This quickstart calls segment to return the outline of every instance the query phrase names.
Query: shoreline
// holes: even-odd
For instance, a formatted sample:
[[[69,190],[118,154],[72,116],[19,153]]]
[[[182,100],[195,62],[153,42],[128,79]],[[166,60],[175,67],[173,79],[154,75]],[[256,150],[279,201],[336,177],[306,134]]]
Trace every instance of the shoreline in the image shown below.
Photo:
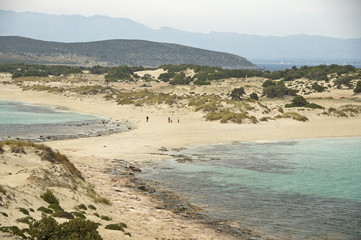
[[[157,106],[137,107],[129,105],[118,105],[113,102],[108,102],[99,96],[80,96],[70,97],[39,92],[23,92],[16,86],[0,86],[0,95],[5,99],[31,102],[38,105],[55,106],[63,107],[73,112],[102,116],[112,120],[128,121],[134,126],[134,130],[103,136],[72,139],[44,142],[50,147],[68,156],[78,169],[87,169],[84,173],[86,180],[95,185],[103,195],[115,201],[114,207],[125,208],[116,200],[123,194],[129,194],[129,209],[123,214],[140,226],[136,226],[137,231],[150,224],[146,233],[150,236],[162,236],[158,233],[161,226],[176,225],[178,230],[168,230],[169,232],[176,231],[177,238],[220,239],[233,239],[233,236],[207,229],[204,225],[191,219],[186,220],[180,216],[169,215],[166,209],[156,209],[157,205],[152,202],[150,195],[138,189],[125,188],[119,192],[113,189],[116,182],[103,171],[113,159],[122,159],[136,168],[143,166],[156,165],[172,157],[164,153],[163,149],[171,149],[193,147],[212,144],[230,144],[234,142],[267,142],[297,139],[316,138],[361,137],[361,118],[318,118],[312,119],[308,122],[299,122],[288,119],[284,119],[256,124],[222,124],[218,122],[208,122],[203,118],[203,114],[187,109],[170,108],[166,106]],[[168,115],[175,119],[180,117],[180,123],[167,123]],[[98,180],[99,172],[105,174],[103,182]],[[156,223],[148,223],[149,219],[157,219]],[[134,213],[133,206],[138,207],[136,217]],[[146,116],[150,117],[149,122],[146,122]]]

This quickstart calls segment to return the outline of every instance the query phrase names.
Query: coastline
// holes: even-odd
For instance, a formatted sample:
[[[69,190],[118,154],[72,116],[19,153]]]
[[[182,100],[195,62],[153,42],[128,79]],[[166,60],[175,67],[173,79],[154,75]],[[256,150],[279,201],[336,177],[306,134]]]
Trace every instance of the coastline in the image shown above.
[[[202,113],[196,112],[186,109],[169,108],[168,106],[151,106],[145,108],[126,105],[120,106],[112,102],[108,102],[99,96],[81,97],[68,97],[36,92],[22,92],[17,86],[1,86],[0,93],[3,99],[30,102],[40,105],[64,107],[70,111],[100,116],[121,121],[129,121],[135,126],[134,130],[104,136],[45,142],[51,147],[65,154],[79,169],[83,169],[84,177],[98,188],[102,194],[108,197],[115,203],[114,207],[124,207],[124,218],[130,219],[135,231],[150,235],[142,239],[150,239],[161,236],[174,236],[169,233],[175,230],[174,238],[221,239],[222,233],[206,228],[194,220],[184,223],[184,216],[169,215],[166,209],[156,209],[158,203],[154,203],[149,194],[138,190],[139,185],[133,192],[128,186],[119,191],[126,191],[129,210],[120,199],[119,192],[114,190],[114,185],[121,186],[119,182],[123,182],[124,186],[130,185],[127,179],[122,179],[105,173],[104,169],[110,166],[113,159],[123,159],[129,164],[136,167],[158,163],[170,157],[164,154],[163,150],[202,145],[239,142],[275,141],[308,138],[361,137],[361,118],[338,118],[326,119],[321,117],[305,123],[287,119],[262,123],[256,125],[250,124],[241,125],[237,124],[221,124],[217,122],[206,122]],[[174,119],[180,118],[180,123],[167,123],[168,115]],[[160,231],[159,229],[171,224],[178,228]],[[223,239],[231,239],[235,236],[227,234]],[[134,211],[134,205],[138,208],[135,215]],[[150,117],[149,122],[146,122],[146,116]],[[147,230],[142,232],[144,226]]]

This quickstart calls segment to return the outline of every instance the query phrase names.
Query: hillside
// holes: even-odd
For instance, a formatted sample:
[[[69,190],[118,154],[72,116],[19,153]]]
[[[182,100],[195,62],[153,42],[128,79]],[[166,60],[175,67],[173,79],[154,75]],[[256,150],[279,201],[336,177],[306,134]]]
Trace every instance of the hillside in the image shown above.
[[[152,29],[144,25],[125,18],[114,18],[103,16],[93,16],[89,17],[70,15],[55,15],[27,12],[19,13],[8,11],[0,10],[0,36],[20,36],[48,41],[69,42],[82,42],[97,41],[111,39],[138,39],[151,41],[172,43],[216,51],[225,52],[242,56],[256,63],[276,62],[285,61],[300,64],[312,63],[319,64],[323,63],[352,64],[361,62],[361,39],[342,39],[318,36],[300,35],[295,35],[284,37],[264,36],[219,32],[212,32],[207,34],[201,33],[193,33],[165,27],[158,29]]]
[[[31,39],[20,37],[3,37],[0,37],[0,62],[20,62],[50,64],[84,65],[88,66],[99,65],[113,66],[115,65],[155,67],[166,64],[172,64],[176,65],[183,64],[190,64],[214,66],[233,69],[254,69],[256,66],[242,57],[226,53],[216,52],[174,44],[162,43],[138,40],[110,40],[93,42],[77,43],[68,43],[50,42]]]

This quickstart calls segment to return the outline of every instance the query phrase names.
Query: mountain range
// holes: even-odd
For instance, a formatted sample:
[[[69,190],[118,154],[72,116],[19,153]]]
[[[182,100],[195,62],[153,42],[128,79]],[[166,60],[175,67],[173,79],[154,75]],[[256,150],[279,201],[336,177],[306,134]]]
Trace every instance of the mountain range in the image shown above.
[[[212,66],[217,66],[229,69],[255,69],[256,66],[242,57],[236,55],[195,48],[176,44],[162,43],[140,40],[108,40],[89,42],[65,43],[36,40],[22,37],[12,36],[0,36],[0,62],[19,62],[43,64],[61,64],[91,66],[97,65],[112,66],[117,65],[157,67],[161,65],[168,64],[180,65],[181,64],[190,64]]]
[[[225,52],[242,56],[255,63],[288,61],[293,62],[342,63],[361,63],[361,38],[353,39],[342,39],[318,36],[300,35],[295,35],[284,37],[250,35],[234,33],[229,33],[211,32],[207,34],[203,33],[195,33],[182,31],[166,27],[154,30],[140,23],[124,18],[114,18],[103,16],[97,16],[87,17],[76,15],[55,15],[27,12],[23,12],[19,13],[11,11],[0,10],[0,36],[20,36],[47,41],[68,42],[85,42],[115,39],[135,39],[162,42],[173,43],[215,51]]]

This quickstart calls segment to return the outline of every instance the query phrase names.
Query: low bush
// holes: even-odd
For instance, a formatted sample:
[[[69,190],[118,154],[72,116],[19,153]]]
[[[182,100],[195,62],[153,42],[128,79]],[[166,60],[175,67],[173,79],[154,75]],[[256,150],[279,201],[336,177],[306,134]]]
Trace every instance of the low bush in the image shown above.
[[[81,204],[77,206],[79,209],[87,210],[87,207],[83,204]]]
[[[0,212],[0,214],[1,214],[6,217],[8,217],[8,214],[4,212]]]
[[[29,215],[29,211],[27,209],[23,208],[19,208],[19,211],[26,215]]]
[[[16,226],[12,226],[8,227],[0,227],[0,231],[10,233],[10,234],[22,237],[23,239],[27,239],[27,238],[22,230],[21,230]]]
[[[297,113],[293,112],[287,112],[282,115],[278,115],[274,118],[290,118],[295,120],[304,122],[310,120],[305,116],[303,116]]]
[[[46,208],[42,206],[43,207],[40,207],[36,210],[39,211],[43,212],[47,214],[51,214],[54,212],[50,209]]]
[[[51,204],[47,207],[50,209],[54,210],[54,212],[60,212],[65,210],[58,204]]]
[[[86,217],[83,213],[79,212],[72,212],[73,215],[78,218],[86,219]]]
[[[55,196],[51,190],[47,189],[47,191],[39,196],[46,202],[50,204],[55,204],[59,205],[59,200]]]
[[[68,212],[62,211],[57,211],[59,212],[54,212],[56,213],[52,214],[53,217],[62,218],[70,219],[74,219],[74,218],[73,214]]]
[[[102,239],[97,230],[98,224],[91,221],[78,218],[65,222],[59,225],[54,218],[50,217],[43,217],[41,220],[33,222],[30,226],[29,233],[33,239],[41,239],[58,240],[62,239],[83,240],[100,240]]]
[[[106,221],[110,221],[113,219],[107,216],[102,216],[104,215],[100,216],[101,219]]]
[[[35,219],[29,216],[24,218],[19,218],[15,220],[18,222],[28,224],[28,225],[31,224],[32,220],[33,222],[34,220]]]
[[[323,109],[325,108],[317,104],[313,103],[309,103],[304,97],[300,96],[297,96],[292,99],[292,103],[288,104],[285,105],[286,108],[298,107],[315,108]]]
[[[89,206],[88,204],[88,208],[94,210],[96,210],[96,207],[90,204]]]
[[[361,93],[361,81],[359,81],[361,80],[357,81],[356,85],[353,91],[355,92],[353,93]]]

